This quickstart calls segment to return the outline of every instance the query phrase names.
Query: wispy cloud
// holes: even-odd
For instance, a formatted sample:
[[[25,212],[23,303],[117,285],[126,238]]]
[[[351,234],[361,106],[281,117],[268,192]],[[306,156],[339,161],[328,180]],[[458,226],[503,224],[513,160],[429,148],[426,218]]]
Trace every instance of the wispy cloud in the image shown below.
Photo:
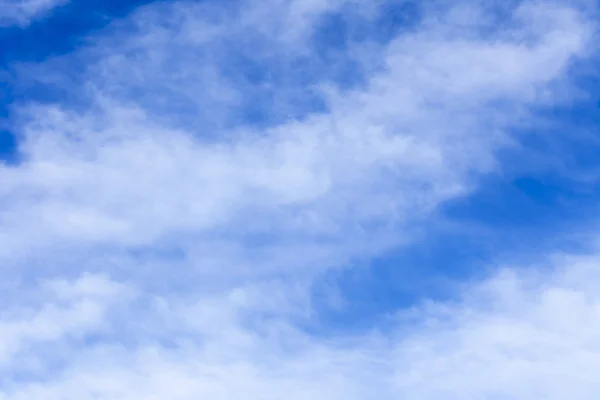
[[[23,305],[7,291],[7,311],[0,318],[10,337],[0,355],[5,370],[0,381],[0,399],[163,398],[350,398],[445,398],[458,392],[471,399],[495,396],[561,398],[562,388],[578,389],[576,378],[543,386],[534,381],[551,373],[543,368],[561,348],[562,319],[544,318],[557,296],[570,298],[584,313],[593,312],[577,299],[592,295],[583,278],[572,280],[588,261],[565,262],[570,270],[530,280],[517,271],[465,288],[476,293],[456,303],[414,308],[414,319],[400,318],[391,329],[327,340],[305,332],[317,308],[310,289],[323,272],[365,259],[412,239],[411,232],[434,215],[440,204],[475,190],[478,176],[501,168],[496,152],[519,141],[512,131],[539,110],[569,100],[563,88],[571,86],[571,67],[589,56],[595,25],[580,8],[559,3],[520,3],[498,11],[471,2],[424,8],[418,24],[382,42],[365,34],[347,41],[340,63],[355,63],[360,83],[344,84],[337,67],[311,53],[315,32],[331,15],[346,16],[352,23],[375,24],[378,8],[350,2],[271,1],[228,8],[215,4],[163,3],[148,6],[101,34],[89,47],[29,70],[37,79],[76,94],[77,99],[19,106],[20,163],[0,166],[0,258],[5,278],[31,292],[32,304]],[[525,349],[541,335],[542,325],[550,337],[533,355]],[[65,65],[82,65],[80,75],[66,76],[53,69]],[[595,384],[590,380],[578,398],[588,398]]]
[[[0,3],[0,27],[5,26],[11,26],[15,25],[24,27],[30,24],[32,20],[36,19],[57,7],[68,3],[68,0],[2,0]]]

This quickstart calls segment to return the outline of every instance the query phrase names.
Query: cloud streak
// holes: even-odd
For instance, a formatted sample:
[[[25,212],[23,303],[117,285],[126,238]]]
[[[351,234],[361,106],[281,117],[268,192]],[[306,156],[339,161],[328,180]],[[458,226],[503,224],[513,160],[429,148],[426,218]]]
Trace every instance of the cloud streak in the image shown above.
[[[30,24],[33,20],[38,18],[49,12],[53,9],[68,3],[68,0],[2,0],[0,3],[0,27],[12,26],[16,25],[17,26],[25,27]]]

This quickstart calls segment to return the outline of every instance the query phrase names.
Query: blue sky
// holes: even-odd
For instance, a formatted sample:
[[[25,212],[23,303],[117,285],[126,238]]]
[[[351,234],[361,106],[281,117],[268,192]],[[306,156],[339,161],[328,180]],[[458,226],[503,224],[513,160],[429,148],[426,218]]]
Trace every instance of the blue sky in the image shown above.
[[[0,400],[41,399],[332,399],[595,399],[600,388],[594,373],[598,367],[600,256],[597,231],[600,194],[600,95],[597,4],[592,1],[510,1],[496,4],[480,1],[338,0],[116,1],[0,0],[0,303]]]

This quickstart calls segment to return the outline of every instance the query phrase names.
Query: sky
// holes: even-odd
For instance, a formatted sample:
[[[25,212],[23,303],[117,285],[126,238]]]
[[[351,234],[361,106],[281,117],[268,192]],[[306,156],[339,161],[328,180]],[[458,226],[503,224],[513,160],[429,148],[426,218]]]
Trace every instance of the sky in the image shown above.
[[[600,293],[600,89],[599,6],[594,0],[368,0],[200,0],[194,1],[0,0],[0,400],[125,400],[342,399],[479,400],[596,399],[600,389]]]

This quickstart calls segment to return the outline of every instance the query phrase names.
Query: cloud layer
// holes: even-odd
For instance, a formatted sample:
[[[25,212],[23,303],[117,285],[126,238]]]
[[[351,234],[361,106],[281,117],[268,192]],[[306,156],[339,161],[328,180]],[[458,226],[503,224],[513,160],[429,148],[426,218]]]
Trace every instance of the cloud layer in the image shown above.
[[[51,84],[59,100],[18,104],[19,163],[0,165],[0,258],[4,284],[0,325],[0,399],[183,399],[286,398],[411,399],[591,398],[598,388],[591,375],[598,358],[593,342],[597,303],[592,284],[597,281],[594,256],[542,261],[533,271],[509,268],[481,282],[468,284],[455,302],[417,304],[409,310],[390,310],[392,321],[365,332],[329,337],[316,321],[323,302],[336,302],[333,288],[330,299],[315,298],[313,289],[329,271],[356,267],[409,242],[438,215],[440,205],[476,190],[481,175],[502,170],[501,150],[520,146],[518,132],[543,111],[572,101],[575,70],[593,55],[594,23],[585,4],[521,2],[494,9],[482,4],[427,2],[419,8],[418,20],[390,34],[376,29],[389,3],[274,1],[233,3],[228,7],[211,3],[159,3],[146,6],[90,40],[87,47],[19,73],[23,82]],[[351,32],[342,43],[318,39],[318,33],[341,18]]]

